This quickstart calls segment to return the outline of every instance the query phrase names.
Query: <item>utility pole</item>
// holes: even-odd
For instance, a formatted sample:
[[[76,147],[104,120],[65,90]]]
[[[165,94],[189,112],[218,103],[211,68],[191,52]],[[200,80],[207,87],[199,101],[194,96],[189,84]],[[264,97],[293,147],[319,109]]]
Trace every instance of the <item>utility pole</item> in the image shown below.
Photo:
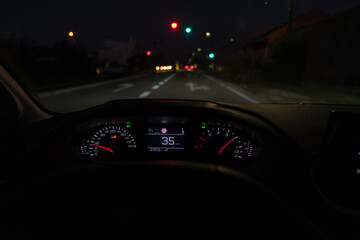
[[[293,0],[288,0],[288,20],[287,29],[287,33],[290,33],[292,29],[292,21],[293,5]]]

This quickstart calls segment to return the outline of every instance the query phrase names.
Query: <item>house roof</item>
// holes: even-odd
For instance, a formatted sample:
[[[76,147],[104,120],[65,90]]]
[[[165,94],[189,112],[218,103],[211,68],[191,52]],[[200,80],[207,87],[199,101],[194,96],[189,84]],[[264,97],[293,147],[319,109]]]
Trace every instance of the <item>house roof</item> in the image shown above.
[[[329,14],[318,9],[313,9],[308,12],[293,19],[292,24],[292,30],[296,30],[310,24],[317,22],[326,18],[330,16]],[[287,26],[288,25],[284,24],[283,25],[266,34],[265,35],[269,42],[270,43],[274,41],[287,32]]]

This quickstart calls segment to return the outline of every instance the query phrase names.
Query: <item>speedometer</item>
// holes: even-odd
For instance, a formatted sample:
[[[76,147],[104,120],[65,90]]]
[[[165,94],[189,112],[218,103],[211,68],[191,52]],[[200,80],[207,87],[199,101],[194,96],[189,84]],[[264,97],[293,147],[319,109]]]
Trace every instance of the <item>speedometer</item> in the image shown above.
[[[127,129],[120,126],[112,124],[100,128],[91,135],[89,139],[84,141],[82,146],[81,151],[83,155],[97,160],[104,161],[111,161],[123,159],[129,156],[137,146],[136,141],[132,134]]]
[[[200,134],[195,140],[193,147],[195,151],[200,152],[205,152],[210,153],[214,156],[221,160],[226,161],[240,162],[245,159],[252,158],[254,151],[252,140],[247,134],[236,129],[234,129],[226,125],[219,125],[215,126],[203,126],[202,130]]]

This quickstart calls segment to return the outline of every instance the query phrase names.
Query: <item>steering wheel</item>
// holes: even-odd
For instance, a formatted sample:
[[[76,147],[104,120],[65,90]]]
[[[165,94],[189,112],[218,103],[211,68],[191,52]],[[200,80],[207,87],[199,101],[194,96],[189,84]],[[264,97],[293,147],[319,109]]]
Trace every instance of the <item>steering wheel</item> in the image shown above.
[[[29,184],[3,206],[1,239],[28,239],[43,237],[59,239],[79,237],[83,239],[209,239],[273,239],[277,238],[299,239],[310,238],[325,239],[317,228],[278,197],[253,180],[236,171],[216,165],[171,161],[155,161],[151,162],[124,163],[114,166],[97,166],[73,169],[65,172],[58,172],[41,176]]]

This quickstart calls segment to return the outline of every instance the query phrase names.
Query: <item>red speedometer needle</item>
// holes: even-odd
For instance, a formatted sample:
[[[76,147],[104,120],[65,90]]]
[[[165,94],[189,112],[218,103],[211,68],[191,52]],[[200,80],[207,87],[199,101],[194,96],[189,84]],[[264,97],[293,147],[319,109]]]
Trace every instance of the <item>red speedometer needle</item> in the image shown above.
[[[112,154],[113,152],[114,151],[109,148],[98,145],[94,144],[91,144],[94,146],[107,150],[111,152]]]
[[[221,154],[224,148],[230,144],[235,138],[238,138],[236,137],[233,138],[229,141],[220,149],[219,154]]]

